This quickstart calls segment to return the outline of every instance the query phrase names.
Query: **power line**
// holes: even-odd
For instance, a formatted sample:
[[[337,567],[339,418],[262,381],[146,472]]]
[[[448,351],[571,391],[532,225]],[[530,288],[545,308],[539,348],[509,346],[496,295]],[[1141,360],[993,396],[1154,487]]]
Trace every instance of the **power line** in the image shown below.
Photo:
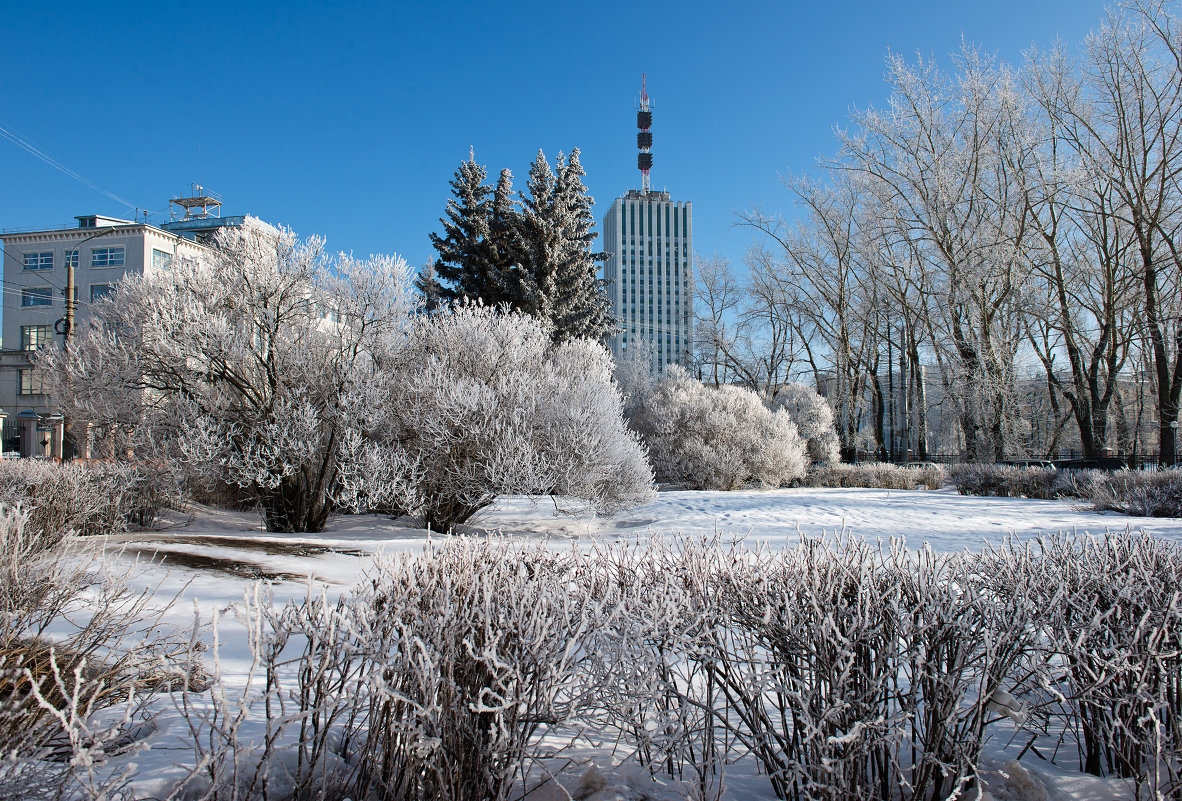
[[[104,189],[75,171],[71,169],[40,149],[32,142],[1,121],[0,122],[0,135],[7,139],[49,165],[134,211],[139,211],[139,207]]]

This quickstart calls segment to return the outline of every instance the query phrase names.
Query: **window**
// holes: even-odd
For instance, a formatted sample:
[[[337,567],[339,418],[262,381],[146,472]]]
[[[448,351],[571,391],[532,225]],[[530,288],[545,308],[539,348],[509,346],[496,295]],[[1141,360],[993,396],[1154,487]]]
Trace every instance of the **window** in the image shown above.
[[[27,287],[22,289],[22,307],[48,306],[52,305],[52,287]]]
[[[90,286],[90,298],[91,302],[99,300],[114,292],[114,287],[109,284],[95,284]]]
[[[76,249],[65,252],[65,265],[68,269],[70,267],[77,268],[78,266],[78,251]]]
[[[28,270],[49,270],[53,268],[53,251],[44,252],[24,253],[24,260],[23,269]]]
[[[117,247],[93,248],[91,256],[91,268],[119,267],[124,266],[124,247],[118,245]]]
[[[166,270],[170,269],[172,260],[172,254],[153,248],[152,251],[152,268],[155,270]]]
[[[46,325],[29,325],[27,326],[21,326],[21,349],[27,351],[37,350],[50,342],[50,326]]]
[[[44,394],[43,386],[41,378],[33,368],[19,369],[19,387],[18,391],[20,395],[35,395]]]

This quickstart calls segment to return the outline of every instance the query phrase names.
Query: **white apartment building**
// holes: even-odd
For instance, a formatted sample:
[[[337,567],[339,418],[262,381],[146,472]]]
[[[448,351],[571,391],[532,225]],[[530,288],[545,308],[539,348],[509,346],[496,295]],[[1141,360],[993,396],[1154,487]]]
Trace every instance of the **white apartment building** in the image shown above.
[[[692,202],[672,202],[668,192],[630,190],[625,196],[614,200],[603,221],[604,249],[610,254],[603,270],[612,310],[623,330],[609,342],[613,355],[618,357],[638,341],[646,340],[651,350],[654,372],[661,372],[667,364],[690,365],[693,352],[693,271]]]
[[[62,453],[63,432],[60,418],[31,363],[30,353],[42,347],[62,347],[64,341],[66,269],[72,265],[75,273],[75,328],[86,320],[90,303],[106,295],[123,276],[167,269],[178,259],[195,259],[207,249],[200,242],[219,227],[241,225],[244,217],[191,217],[158,226],[96,215],[76,217],[77,225],[72,227],[18,232],[0,233],[4,252],[2,344],[0,351],[0,439],[5,453],[19,452],[22,456],[48,456]]]

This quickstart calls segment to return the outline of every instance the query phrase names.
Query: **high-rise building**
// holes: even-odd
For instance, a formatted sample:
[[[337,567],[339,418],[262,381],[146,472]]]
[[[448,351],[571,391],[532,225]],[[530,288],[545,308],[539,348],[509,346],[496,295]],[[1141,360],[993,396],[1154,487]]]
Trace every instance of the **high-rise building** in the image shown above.
[[[641,101],[637,116],[638,167],[642,176],[641,190],[629,190],[624,196],[614,200],[603,221],[604,248],[610,254],[603,270],[612,310],[623,330],[609,341],[612,352],[618,357],[642,341],[648,343],[655,371],[662,371],[667,364],[689,365],[693,348],[693,269],[692,202],[672,202],[669,192],[650,189],[649,174],[652,164],[652,111],[643,78]]]

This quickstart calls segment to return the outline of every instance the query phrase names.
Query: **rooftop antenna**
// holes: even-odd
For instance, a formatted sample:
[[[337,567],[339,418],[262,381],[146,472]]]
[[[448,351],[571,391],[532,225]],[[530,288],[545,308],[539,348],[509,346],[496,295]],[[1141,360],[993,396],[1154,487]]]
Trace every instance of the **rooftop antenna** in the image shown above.
[[[222,199],[219,194],[206,191],[204,187],[197,183],[193,183],[189,194],[180,196],[170,200],[172,220],[177,220],[177,215],[181,214],[184,220],[220,217],[221,211]]]
[[[652,115],[646,88],[646,74],[642,73],[642,89],[640,107],[637,113],[637,126],[639,130],[637,137],[637,143],[639,150],[637,163],[642,176],[642,192],[647,194],[650,190],[650,172],[653,161],[651,153],[652,135],[650,130],[652,122]]]

